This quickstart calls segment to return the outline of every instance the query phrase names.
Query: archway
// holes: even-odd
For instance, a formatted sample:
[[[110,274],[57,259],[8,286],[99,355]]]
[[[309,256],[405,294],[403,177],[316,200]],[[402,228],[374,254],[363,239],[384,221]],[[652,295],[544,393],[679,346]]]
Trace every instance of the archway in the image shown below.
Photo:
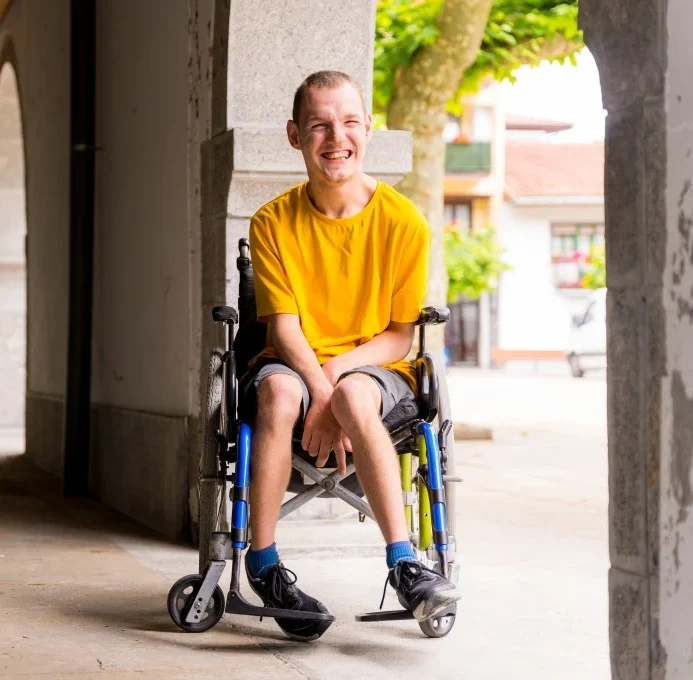
[[[26,251],[26,212],[24,154],[20,104],[16,73],[11,63],[7,62],[0,66],[0,323],[0,437],[5,448],[24,450],[25,403],[26,385],[26,317],[27,302]]]

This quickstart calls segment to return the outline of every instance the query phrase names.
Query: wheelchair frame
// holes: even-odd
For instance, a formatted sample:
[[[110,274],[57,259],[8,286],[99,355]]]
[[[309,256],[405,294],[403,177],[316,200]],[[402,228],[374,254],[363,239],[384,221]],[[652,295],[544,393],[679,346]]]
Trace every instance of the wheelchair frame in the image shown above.
[[[214,626],[224,613],[290,619],[333,621],[334,617],[329,614],[285,610],[253,605],[240,594],[240,573],[243,550],[249,545],[248,506],[252,430],[249,424],[237,418],[238,402],[238,378],[234,343],[239,316],[234,308],[222,306],[212,309],[213,320],[226,325],[226,347],[212,350],[209,369],[204,444],[199,467],[199,574],[186,576],[175,583],[169,594],[169,613],[177,625],[188,632],[202,632]],[[419,406],[419,414],[390,430],[390,436],[399,457],[404,507],[411,539],[420,556],[435,563],[435,569],[456,583],[459,570],[455,557],[454,513],[454,484],[462,480],[454,476],[454,455],[450,455],[453,439],[448,440],[452,428],[450,406],[445,379],[440,380],[435,356],[425,350],[425,327],[448,321],[450,310],[428,307],[423,310],[416,324],[419,328],[419,349],[416,360]],[[281,504],[280,519],[318,496],[339,498],[358,511],[360,521],[373,516],[369,504],[360,496],[353,462],[348,462],[345,476],[317,468],[300,450],[300,440],[293,438],[292,468],[314,484],[290,484],[289,490],[298,494]],[[254,295],[248,293],[247,284],[252,278],[248,241],[240,239],[237,265],[241,275],[239,306],[240,312],[254,315]],[[454,606],[434,619],[418,624],[428,637],[441,637],[447,634],[454,623],[456,610]],[[412,613],[405,610],[373,612],[355,617],[360,621],[376,621],[412,618]],[[218,583],[228,558],[232,560],[231,582],[226,604]],[[232,502],[230,527],[227,518],[226,483],[234,485],[229,498]],[[418,468],[413,469],[413,455],[418,456]],[[433,428],[433,421],[439,422],[438,433]]]

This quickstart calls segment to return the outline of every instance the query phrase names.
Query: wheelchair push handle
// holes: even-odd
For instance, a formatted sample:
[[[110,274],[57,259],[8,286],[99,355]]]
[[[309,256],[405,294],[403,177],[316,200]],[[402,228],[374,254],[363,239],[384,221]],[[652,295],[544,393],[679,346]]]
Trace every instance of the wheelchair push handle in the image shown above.
[[[237,270],[242,271],[250,268],[251,265],[250,258],[249,238],[241,238],[238,243],[239,252],[239,256],[237,259]]]

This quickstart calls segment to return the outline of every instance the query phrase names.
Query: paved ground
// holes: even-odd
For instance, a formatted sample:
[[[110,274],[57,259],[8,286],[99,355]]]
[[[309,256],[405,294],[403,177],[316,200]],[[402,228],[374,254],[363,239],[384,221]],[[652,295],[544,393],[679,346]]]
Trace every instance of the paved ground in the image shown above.
[[[463,595],[455,628],[445,640],[425,639],[414,622],[363,624],[354,621],[354,614],[377,608],[386,574],[380,537],[373,523],[360,524],[354,519],[288,522],[281,525],[279,541],[285,563],[299,574],[299,583],[329,605],[338,620],[318,643],[306,645],[286,640],[271,620],[225,619],[213,631],[197,636],[177,631],[165,611],[166,594],[174,579],[196,570],[196,552],[160,539],[93,502],[62,500],[54,481],[29,468],[20,456],[5,456],[0,466],[0,678],[269,678],[461,678],[473,680],[605,680],[609,677],[607,635],[607,572],[605,386],[603,378],[524,377],[454,370],[450,378],[455,406],[461,419],[494,425],[495,439],[490,442],[457,442],[458,472],[464,476],[457,507]],[[19,448],[7,438],[4,449]],[[228,569],[221,582],[228,584]]]

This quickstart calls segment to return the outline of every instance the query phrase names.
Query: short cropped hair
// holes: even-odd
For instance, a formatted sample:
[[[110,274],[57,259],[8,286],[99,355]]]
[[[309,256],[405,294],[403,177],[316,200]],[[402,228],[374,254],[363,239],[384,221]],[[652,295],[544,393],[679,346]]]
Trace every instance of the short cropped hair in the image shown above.
[[[298,125],[300,114],[306,91],[311,88],[327,88],[332,89],[337,88],[345,84],[350,84],[358,93],[364,106],[364,113],[366,109],[365,101],[362,88],[358,82],[348,74],[339,71],[331,70],[323,70],[311,74],[303,81],[296,91],[294,97],[292,113],[292,120]]]

